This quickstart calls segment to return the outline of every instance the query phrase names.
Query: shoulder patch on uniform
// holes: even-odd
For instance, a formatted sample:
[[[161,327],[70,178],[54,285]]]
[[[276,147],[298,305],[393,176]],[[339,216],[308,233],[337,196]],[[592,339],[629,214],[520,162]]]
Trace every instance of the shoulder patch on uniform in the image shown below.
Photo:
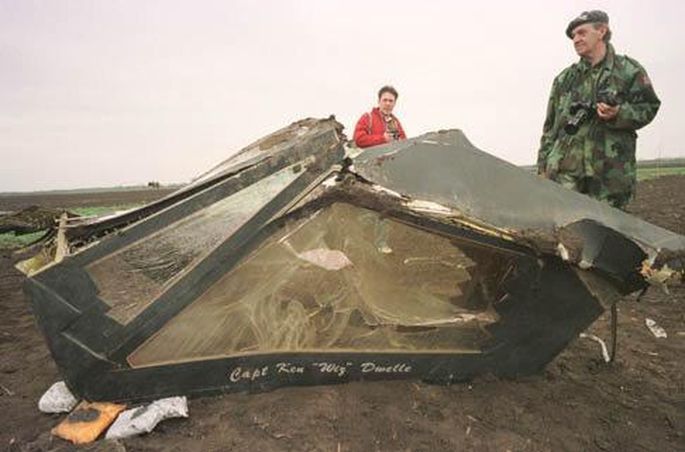
[[[631,65],[632,67],[633,68],[639,71],[644,71],[644,69],[640,63],[636,60],[633,58],[626,55],[623,56],[623,57],[627,63]]]
[[[649,86],[651,85],[651,81],[646,73],[645,74],[644,72],[640,74],[639,79],[640,83],[644,86]]]

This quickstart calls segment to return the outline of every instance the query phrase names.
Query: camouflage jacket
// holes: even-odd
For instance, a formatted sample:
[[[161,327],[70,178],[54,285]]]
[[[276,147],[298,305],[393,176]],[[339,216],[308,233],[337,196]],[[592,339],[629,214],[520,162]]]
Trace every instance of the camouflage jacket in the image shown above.
[[[635,180],[635,162],[636,130],[650,123],[659,109],[660,102],[645,71],[637,61],[626,56],[616,55],[612,46],[608,44],[606,58],[594,67],[582,59],[564,70],[555,78],[549,100],[538,157],[538,172],[553,180],[561,173],[576,177],[593,177],[599,179],[607,192],[633,195]],[[572,135],[563,130],[572,118],[570,108],[573,103],[584,103],[592,106],[592,110],[579,124],[577,132]],[[595,114],[596,103],[608,97],[621,104],[617,117],[610,121],[602,121]]]

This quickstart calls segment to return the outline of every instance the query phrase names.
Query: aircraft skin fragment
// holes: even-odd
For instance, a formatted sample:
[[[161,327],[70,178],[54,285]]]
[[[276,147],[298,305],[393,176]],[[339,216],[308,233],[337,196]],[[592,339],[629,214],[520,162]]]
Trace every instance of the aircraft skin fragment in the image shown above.
[[[417,378],[440,383],[463,381],[486,372],[510,378],[538,372],[621,296],[654,285],[664,286],[683,279],[685,238],[537,177],[475,148],[459,130],[432,132],[416,138],[346,154],[341,125],[331,118],[301,120],[255,142],[177,192],[148,206],[105,219],[66,223],[62,232],[67,245],[61,262],[34,266],[25,286],[39,325],[70,390],[88,400],[141,401],[182,394],[195,395],[236,391],[261,391],[289,385],[342,383],[351,381]]]

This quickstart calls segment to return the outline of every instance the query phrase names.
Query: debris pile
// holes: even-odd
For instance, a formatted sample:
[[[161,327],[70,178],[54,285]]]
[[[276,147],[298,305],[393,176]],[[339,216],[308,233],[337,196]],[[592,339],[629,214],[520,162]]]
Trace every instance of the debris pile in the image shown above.
[[[286,385],[338,383],[355,380],[417,378],[446,384],[486,373],[512,377],[537,372],[624,295],[657,284],[666,285],[682,279],[685,238],[538,177],[475,148],[459,130],[439,131],[358,152],[347,150],[341,124],[331,119],[304,119],[263,138],[165,198],[123,214],[97,219],[71,219],[61,229],[63,250],[55,262],[34,262],[26,286],[39,324],[69,388],[84,399],[128,402],[213,392],[260,390]]]

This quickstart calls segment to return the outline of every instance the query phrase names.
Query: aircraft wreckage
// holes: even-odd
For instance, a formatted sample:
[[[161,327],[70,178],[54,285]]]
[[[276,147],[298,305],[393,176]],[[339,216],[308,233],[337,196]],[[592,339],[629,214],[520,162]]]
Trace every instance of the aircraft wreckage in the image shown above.
[[[342,126],[332,118],[302,120],[263,138],[173,194],[138,209],[108,218],[63,220],[58,234],[56,258],[43,254],[21,265],[29,275],[25,287],[54,359],[72,391],[89,400],[141,400],[173,395],[268,389],[286,385],[325,384],[361,380],[416,378],[443,384],[486,373],[510,377],[538,372],[622,295],[682,278],[685,238],[538,177],[475,148],[459,130],[440,131],[346,155]]]

